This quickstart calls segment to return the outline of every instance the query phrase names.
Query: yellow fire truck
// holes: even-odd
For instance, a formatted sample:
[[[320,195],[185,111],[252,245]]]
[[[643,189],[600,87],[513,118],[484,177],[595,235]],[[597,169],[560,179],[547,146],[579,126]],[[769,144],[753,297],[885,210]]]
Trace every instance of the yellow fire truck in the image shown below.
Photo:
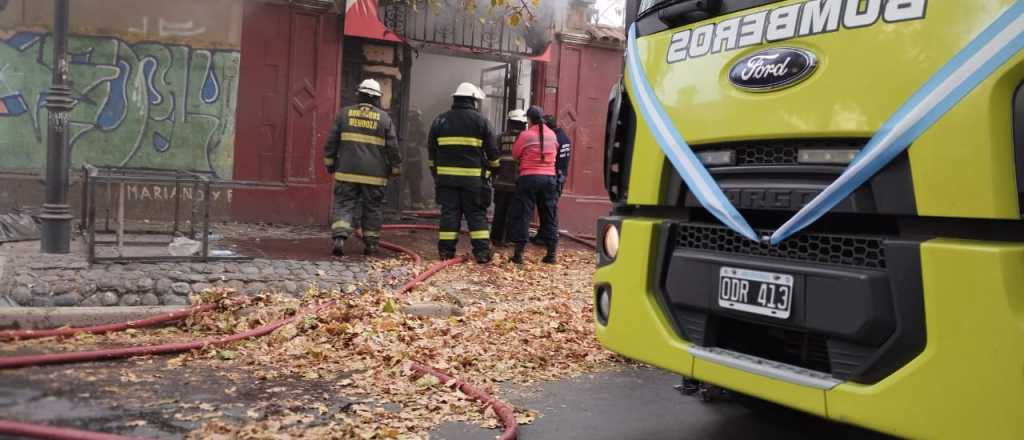
[[[611,94],[605,156],[605,183],[615,209],[598,223],[599,258],[594,293],[597,337],[607,349],[689,378],[835,420],[911,438],[1024,438],[1024,52],[1024,2],[1009,0],[644,0],[629,3],[629,33],[624,82]]]

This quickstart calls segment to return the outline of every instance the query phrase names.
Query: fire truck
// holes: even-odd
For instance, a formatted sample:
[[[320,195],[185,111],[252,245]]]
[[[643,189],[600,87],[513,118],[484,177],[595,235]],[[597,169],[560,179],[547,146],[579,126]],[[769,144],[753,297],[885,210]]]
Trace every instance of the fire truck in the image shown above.
[[[604,348],[697,381],[841,422],[910,438],[1024,438],[1024,109],[1024,2],[1011,0],[643,0],[628,3],[628,43],[623,80],[611,95],[605,150],[605,185],[615,208],[598,222],[598,266],[594,279],[596,334]]]

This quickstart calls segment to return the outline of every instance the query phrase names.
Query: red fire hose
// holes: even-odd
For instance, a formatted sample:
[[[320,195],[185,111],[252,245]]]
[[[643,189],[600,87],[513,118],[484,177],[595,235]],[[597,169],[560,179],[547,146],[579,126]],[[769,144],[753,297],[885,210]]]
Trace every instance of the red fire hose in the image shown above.
[[[218,346],[244,339],[266,335],[306,314],[315,314],[334,303],[329,302],[318,306],[309,308],[297,314],[248,331],[221,338],[212,338],[186,343],[172,343],[149,346],[132,347],[76,352],[4,357],[0,357],[0,369],[20,368],[21,367],[104,360],[149,355],[177,353],[203,348],[207,346]]]
[[[435,274],[441,270],[448,267],[466,262],[468,258],[464,256],[458,256],[458,257],[451,259],[438,262],[434,264],[425,271],[415,277],[400,287],[396,294],[403,294],[409,291],[417,285]]]
[[[143,328],[163,323],[175,321],[188,316],[217,308],[217,304],[205,304],[197,306],[132,321],[87,327],[73,328],[62,328],[43,330],[10,330],[0,331],[0,340],[24,340],[51,337],[68,337],[83,333],[99,334],[111,332],[116,332],[134,328]]]
[[[209,346],[218,346],[249,338],[261,337],[310,313],[315,314],[335,303],[329,302],[305,310],[292,316],[249,331],[221,338],[214,338],[188,343],[177,343],[81,352],[35,355],[0,358],[0,369],[78,362],[116,359],[137,356],[184,352]],[[134,321],[82,328],[68,328],[40,331],[13,331],[0,333],[0,337],[36,338],[50,336],[66,336],[82,332],[97,333],[113,332],[171,321],[214,308],[215,304],[206,304],[179,311]],[[41,425],[0,420],[0,434],[17,435],[40,439],[77,440],[123,440],[132,438],[115,435]],[[456,380],[455,385],[463,392],[487,405],[491,405],[506,428],[500,439],[515,440],[517,435],[517,424],[512,407],[460,380]],[[442,269],[467,261],[467,257],[461,256],[454,259],[438,262],[400,288],[399,293],[405,293]],[[442,372],[414,362],[413,369],[421,374],[432,374],[444,383],[452,381],[452,377]],[[408,254],[413,257],[417,265],[423,260],[414,251],[392,243],[380,242],[381,247]],[[412,226],[406,229],[418,229],[433,230],[437,228],[432,225],[387,225],[386,229],[400,229],[404,226]]]
[[[471,397],[487,406],[491,406],[501,421],[505,428],[498,440],[515,440],[518,434],[517,429],[518,423],[514,414],[514,408],[485,392],[462,380],[453,377],[441,371],[413,361],[411,368],[417,376],[421,376],[425,374],[430,374],[434,376],[443,384],[452,383],[452,387]]]
[[[10,421],[0,420],[0,433],[39,439],[69,440],[71,439],[80,440],[138,440],[138,437],[130,437],[65,428],[54,427],[45,425],[23,423]]]

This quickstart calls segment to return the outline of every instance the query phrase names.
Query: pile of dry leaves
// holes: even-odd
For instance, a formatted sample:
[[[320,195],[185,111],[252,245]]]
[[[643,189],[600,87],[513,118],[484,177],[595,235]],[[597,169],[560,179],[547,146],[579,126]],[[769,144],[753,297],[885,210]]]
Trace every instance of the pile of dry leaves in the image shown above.
[[[566,255],[559,266],[529,265],[519,268],[503,260],[488,266],[465,264],[445,270],[411,293],[398,298],[381,290],[358,297],[338,298],[338,305],[315,317],[306,317],[264,338],[233,348],[229,355],[194,354],[182,362],[214,357],[226,359],[251,370],[256,378],[267,380],[296,375],[309,379],[332,379],[347,396],[363,396],[366,402],[334,416],[334,422],[310,429],[294,413],[237,427],[211,422],[196,437],[258,437],[422,438],[429,429],[442,422],[455,420],[477,422],[484,426],[498,427],[493,413],[429,376],[412,380],[408,367],[411,360],[437,367],[493,392],[501,382],[521,383],[562,378],[614,367],[612,355],[600,347],[593,338],[591,294],[592,254],[579,252]],[[406,305],[451,303],[459,309],[450,317],[417,317],[401,312]],[[537,414],[519,409],[519,423],[529,423]],[[376,402],[390,402],[391,408],[372,404]]]
[[[245,305],[193,318],[174,331],[163,329],[104,337],[106,344],[126,338],[144,342],[178,340],[241,332],[309,309],[310,305],[333,301],[333,305],[315,316],[309,313],[266,337],[176,356],[167,362],[167,367],[200,371],[230,368],[247,372],[247,379],[271,384],[297,378],[329,385],[315,394],[348,396],[359,402],[343,410],[328,407],[320,396],[272,410],[258,407],[249,409],[249,422],[238,424],[211,417],[191,438],[425,438],[430,429],[445,421],[466,421],[489,427],[499,427],[494,413],[430,376],[413,378],[408,367],[414,361],[441,369],[501,397],[501,385],[564,378],[617,367],[615,356],[600,347],[593,336],[592,288],[593,253],[568,251],[561,258],[561,264],[516,266],[499,257],[492,265],[463,264],[446,269],[410,293],[398,297],[388,292],[406,280],[394,278],[391,286],[379,286],[360,296],[310,290],[302,300],[278,296],[257,297]],[[443,317],[422,317],[404,313],[409,305],[429,303],[453,312]],[[409,263],[393,260],[378,263],[377,270],[394,273]],[[538,414],[522,407],[516,411],[520,423],[530,423]],[[209,292],[204,301],[225,301],[226,292]],[[89,345],[89,336],[68,342]]]

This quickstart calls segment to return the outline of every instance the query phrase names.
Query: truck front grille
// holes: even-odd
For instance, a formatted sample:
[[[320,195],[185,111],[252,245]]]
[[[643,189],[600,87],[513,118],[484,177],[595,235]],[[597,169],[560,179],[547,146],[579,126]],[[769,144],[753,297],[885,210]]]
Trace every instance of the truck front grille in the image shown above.
[[[806,262],[879,269],[886,269],[886,259],[882,238],[875,237],[806,233],[798,234],[775,246],[754,242],[725,227],[710,225],[683,224],[678,226],[676,246],[681,248],[750,256],[759,256]],[[771,231],[759,230],[760,235],[770,235]]]
[[[835,149],[839,150],[860,149],[866,144],[866,139],[854,138],[832,138],[828,139],[795,139],[748,141],[698,145],[693,148],[700,152],[731,151],[735,152],[735,163],[731,165],[713,165],[712,168],[735,166],[774,166],[799,165],[799,150],[803,148],[816,149]]]

